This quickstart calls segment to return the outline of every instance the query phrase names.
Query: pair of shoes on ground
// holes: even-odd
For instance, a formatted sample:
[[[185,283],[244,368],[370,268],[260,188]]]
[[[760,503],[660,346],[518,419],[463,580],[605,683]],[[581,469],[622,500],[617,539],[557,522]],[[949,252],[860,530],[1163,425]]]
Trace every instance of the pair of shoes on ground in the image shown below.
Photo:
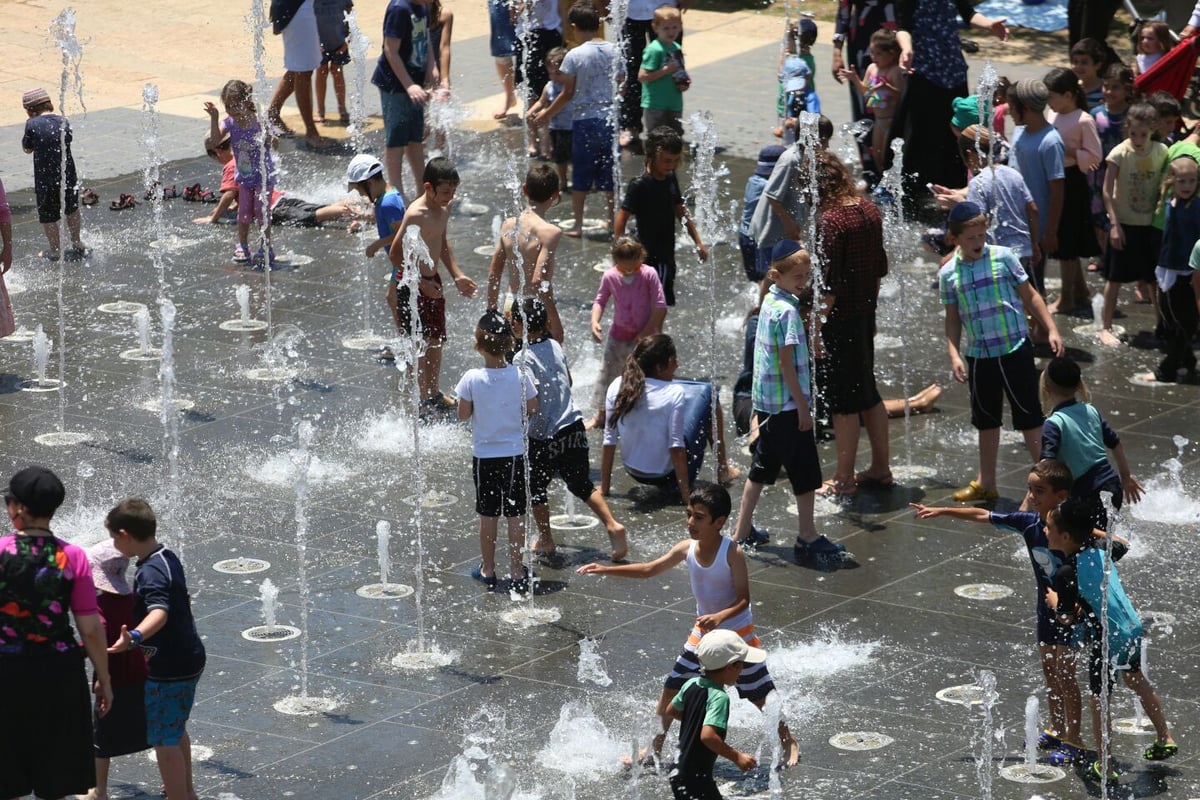
[[[1091,780],[1107,782],[1110,786],[1117,783],[1120,775],[1111,761],[1107,770],[1104,768],[1099,760],[1094,760],[1086,772],[1085,777]]]
[[[750,533],[744,538],[736,542],[745,548],[756,549],[770,542],[770,535],[769,530],[751,525]]]
[[[507,583],[510,591],[524,595],[529,593],[533,580],[536,580],[536,575],[531,575],[528,567],[523,565],[523,577],[516,579],[509,579]],[[471,578],[484,584],[488,591],[497,591],[499,583],[496,575],[486,576],[482,575],[482,562],[471,571]]]
[[[967,486],[953,493],[952,499],[957,502],[969,502],[990,501],[998,499],[998,492],[994,489],[985,489],[978,481],[971,480]]]
[[[276,259],[273,247],[266,249],[260,247],[256,253],[252,257],[247,245],[239,243],[234,247],[233,260],[236,263],[247,263],[253,261],[255,264],[262,265],[269,263],[273,265]]]
[[[801,563],[808,562],[824,563],[841,562],[845,557],[845,547],[839,543],[832,542],[824,534],[809,542],[804,542],[797,539],[794,545],[794,554],[796,561]]]

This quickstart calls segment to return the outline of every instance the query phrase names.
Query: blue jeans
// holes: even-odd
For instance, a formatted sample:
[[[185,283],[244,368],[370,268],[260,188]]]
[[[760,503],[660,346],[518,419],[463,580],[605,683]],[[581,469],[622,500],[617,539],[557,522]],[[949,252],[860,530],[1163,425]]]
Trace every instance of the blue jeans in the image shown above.
[[[488,0],[488,6],[490,29],[489,49],[492,58],[513,58],[516,38],[515,26],[511,20],[507,4],[500,0]]]
[[[713,387],[711,383],[684,379],[674,379],[671,384],[677,386],[684,392],[684,434],[689,486],[694,484],[701,468],[712,430],[713,398]],[[627,469],[627,473],[638,482],[670,490],[677,488],[677,479],[673,471],[660,477],[633,473]]]

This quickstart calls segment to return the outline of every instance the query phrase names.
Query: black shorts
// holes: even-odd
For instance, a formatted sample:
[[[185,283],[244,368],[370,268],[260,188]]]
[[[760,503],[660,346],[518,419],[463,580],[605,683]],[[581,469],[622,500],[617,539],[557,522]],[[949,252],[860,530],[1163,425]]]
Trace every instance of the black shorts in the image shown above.
[[[874,346],[875,324],[874,315],[858,315],[845,318],[831,317],[824,325],[821,333],[827,357],[815,361],[817,385],[823,395],[827,411],[834,414],[856,414],[872,408],[881,402],[874,376]]]
[[[559,165],[571,163],[571,158],[573,139],[573,132],[569,129],[564,130],[550,129],[550,135],[552,147],[552,159],[554,164]],[[561,191],[567,191],[568,187],[563,186]]]
[[[813,429],[801,432],[798,427],[798,410],[794,409],[772,415],[757,411],[759,434],[755,447],[748,480],[765,485],[773,485],[781,468],[786,468],[794,494],[798,496],[814,491],[822,485],[822,478]]]
[[[326,65],[343,66],[350,63],[351,57],[348,47],[344,49],[340,47],[332,51],[326,50],[322,47],[322,65]]]
[[[39,797],[58,798],[85,793],[95,785],[91,712],[91,693],[81,651],[46,657],[0,657],[0,685],[6,688],[0,710],[0,798],[15,798],[34,793]]]
[[[1155,268],[1161,244],[1162,232],[1153,226],[1120,225],[1125,241],[1123,249],[1118,250],[1110,245],[1107,249],[1103,264],[1103,276],[1107,281],[1115,283],[1128,283],[1138,281],[1154,282],[1155,278]]]
[[[35,184],[35,191],[39,222],[45,224],[58,222],[62,216],[63,198],[60,184],[56,182],[50,185],[42,184]],[[65,202],[66,214],[70,215],[76,212],[79,206],[79,192],[77,188],[68,188],[65,195]]]
[[[1015,351],[997,358],[966,358],[971,406],[971,425],[981,431],[1002,427],[1003,400],[1006,396],[1010,404],[1013,428],[1023,431],[1041,427],[1044,421],[1039,398],[1039,374],[1034,361],[1032,343],[1027,339]]]
[[[1103,693],[1103,677],[1106,667],[1109,673],[1109,682],[1108,689],[1111,694],[1120,675],[1125,672],[1140,672],[1141,638],[1127,643],[1123,651],[1116,651],[1110,647],[1108,664],[1103,660],[1102,641],[1098,638],[1100,634],[1096,632],[1097,638],[1092,642],[1088,665],[1089,677],[1089,688],[1092,695],[1099,696]]]
[[[282,197],[271,210],[271,223],[278,226],[301,227],[314,227],[318,225],[317,212],[320,207],[316,204],[307,202],[298,198]]]
[[[1037,644],[1042,645],[1050,645],[1072,647],[1076,646],[1078,641],[1074,625],[1065,625],[1058,621],[1056,613],[1050,610],[1042,601],[1037,604]]]
[[[644,263],[654,268],[662,286],[667,307],[674,306],[676,302],[674,287],[677,270],[674,255],[674,239],[668,243],[660,244],[653,248],[647,246],[647,255]]]
[[[711,775],[695,776],[672,775],[669,779],[670,786],[675,800],[723,800],[724,796]]]
[[[584,500],[590,497],[595,488],[590,478],[590,466],[588,440],[583,420],[580,420],[560,430],[551,440],[529,438],[530,480],[530,503],[535,506],[548,504],[547,487],[554,477],[560,477],[574,496]]]
[[[476,512],[482,517],[517,517],[526,514],[526,490],[524,468],[524,456],[491,458],[473,458],[473,474],[476,492]]]

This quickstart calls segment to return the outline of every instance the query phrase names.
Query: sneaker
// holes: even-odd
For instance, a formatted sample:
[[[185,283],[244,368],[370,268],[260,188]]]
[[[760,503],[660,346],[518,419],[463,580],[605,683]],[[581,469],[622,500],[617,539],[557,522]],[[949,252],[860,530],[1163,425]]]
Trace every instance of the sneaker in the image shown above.
[[[744,547],[757,548],[766,544],[770,541],[770,535],[768,530],[751,525],[751,532],[743,539],[737,542]]]
[[[972,480],[967,486],[953,493],[952,499],[957,502],[968,502],[989,501],[996,500],[999,496],[997,491],[993,489],[986,489],[976,481]]]
[[[1085,752],[1080,748],[1067,742],[1060,740],[1059,745],[1048,753],[1044,760],[1048,764],[1053,766],[1064,767],[1081,761]]]
[[[1174,742],[1166,743],[1160,741],[1156,741],[1144,751],[1143,756],[1144,760],[1158,761],[1165,760],[1172,757],[1178,753],[1178,746]]]
[[[845,549],[843,545],[830,541],[826,536],[822,535],[811,542],[796,541],[794,545],[794,556],[798,562],[811,561],[827,561],[840,560],[844,557]]]
[[[235,248],[233,255],[233,261],[236,263],[246,263],[250,261],[250,254],[248,248],[245,244],[239,243]]]
[[[1105,770],[1099,760],[1095,760],[1085,774],[1088,779],[1099,781],[1105,781],[1110,785],[1116,784],[1120,778],[1118,772],[1114,769]]]
[[[1058,748],[1062,741],[1059,737],[1047,730],[1043,730],[1039,735],[1036,747],[1040,750],[1054,750]]]
[[[481,563],[471,571],[471,577],[475,580],[479,581],[485,585],[489,591],[494,591],[497,584],[497,579],[495,575],[485,577],[482,573],[482,563]]]

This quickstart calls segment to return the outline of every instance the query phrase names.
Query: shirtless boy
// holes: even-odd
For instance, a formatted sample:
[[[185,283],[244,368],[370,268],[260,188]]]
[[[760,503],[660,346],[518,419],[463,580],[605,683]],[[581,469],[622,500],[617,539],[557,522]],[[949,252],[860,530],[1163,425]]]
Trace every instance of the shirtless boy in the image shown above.
[[[545,219],[546,211],[559,201],[559,179],[553,167],[547,164],[537,164],[529,169],[522,189],[529,202],[527,208],[503,223],[499,239],[489,267],[487,303],[489,309],[497,309],[501,284],[507,264],[511,261],[513,269],[509,282],[510,291],[521,297],[534,297],[542,301],[547,311],[547,330],[556,341],[563,342],[563,328],[554,302],[552,282],[555,250],[562,235],[562,229]],[[518,264],[522,274],[517,273]]]
[[[400,286],[406,258],[419,259],[418,295],[416,302],[418,329],[425,343],[425,352],[418,357],[417,372],[422,416],[437,413],[454,413],[456,402],[440,391],[439,384],[443,344],[446,338],[445,298],[438,262],[444,263],[458,291],[465,297],[474,297],[477,284],[463,273],[455,259],[447,238],[449,208],[460,181],[454,163],[443,157],[436,157],[426,164],[422,175],[423,194],[416,198],[407,209],[389,251],[389,256],[394,269],[387,293],[387,302],[394,315],[398,331],[405,336],[412,334],[412,305],[409,286]],[[421,254],[405,254],[406,234],[410,227],[416,228],[428,251],[428,260]]]

